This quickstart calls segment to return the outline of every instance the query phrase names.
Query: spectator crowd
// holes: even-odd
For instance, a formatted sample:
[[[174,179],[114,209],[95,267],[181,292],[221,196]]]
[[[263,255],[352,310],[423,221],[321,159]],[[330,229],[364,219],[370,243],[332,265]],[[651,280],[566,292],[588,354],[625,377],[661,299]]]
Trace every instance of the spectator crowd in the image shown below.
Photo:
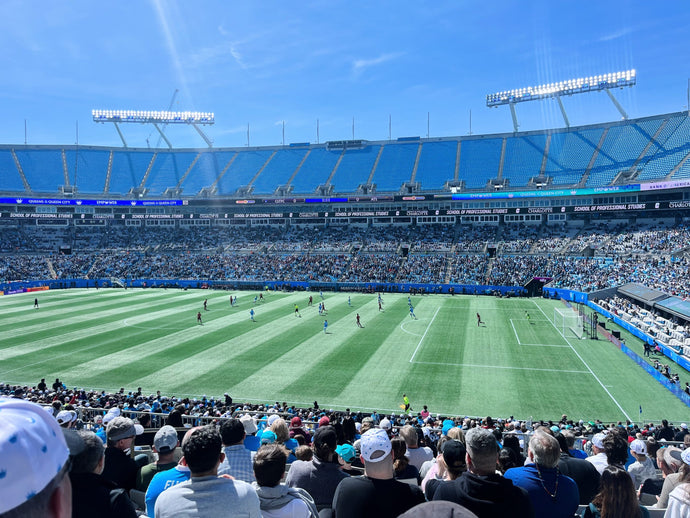
[[[563,416],[559,420],[537,421],[433,415],[425,406],[420,413],[387,414],[324,410],[316,402],[307,409],[281,403],[253,404],[233,402],[232,397],[191,399],[121,390],[115,393],[67,388],[59,378],[51,385],[43,379],[34,387],[0,384],[0,462],[4,471],[0,481],[0,516],[116,516],[120,517],[217,516],[311,517],[412,516],[451,516],[589,517],[647,517],[651,509],[666,509],[664,516],[681,517],[690,512],[690,433],[686,424],[583,421]]]

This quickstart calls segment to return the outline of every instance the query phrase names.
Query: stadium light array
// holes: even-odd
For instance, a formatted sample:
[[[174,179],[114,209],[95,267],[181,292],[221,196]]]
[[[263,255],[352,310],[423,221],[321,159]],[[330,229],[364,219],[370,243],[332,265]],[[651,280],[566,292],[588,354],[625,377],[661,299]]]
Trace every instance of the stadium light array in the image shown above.
[[[492,94],[486,95],[486,103],[488,107],[492,107],[553,97],[598,91],[636,85],[636,70],[630,70],[604,74],[540,85],[539,86],[508,90]]]
[[[94,122],[106,122],[125,123],[129,122],[165,124],[195,124],[212,125],[215,121],[213,112],[198,112],[186,111],[182,112],[170,111],[121,110],[92,110],[92,114]]]

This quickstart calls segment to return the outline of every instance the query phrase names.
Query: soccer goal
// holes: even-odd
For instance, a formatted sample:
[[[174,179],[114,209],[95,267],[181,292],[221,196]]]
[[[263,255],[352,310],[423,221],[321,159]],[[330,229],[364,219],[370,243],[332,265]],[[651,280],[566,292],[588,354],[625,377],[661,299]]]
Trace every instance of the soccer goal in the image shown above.
[[[575,337],[582,340],[584,337],[583,315],[574,312],[570,309],[554,308],[554,318],[553,322],[555,327],[566,337]]]

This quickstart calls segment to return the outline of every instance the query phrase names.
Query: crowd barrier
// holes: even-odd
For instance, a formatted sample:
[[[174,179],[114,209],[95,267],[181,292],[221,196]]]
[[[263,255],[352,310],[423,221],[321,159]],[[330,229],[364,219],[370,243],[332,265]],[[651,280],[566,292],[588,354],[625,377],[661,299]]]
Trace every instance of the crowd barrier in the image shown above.
[[[292,281],[259,280],[255,281],[205,280],[165,279],[121,279],[115,280],[107,278],[105,279],[74,279],[19,281],[0,284],[0,290],[8,294],[47,289],[92,288],[104,288],[118,286],[137,288],[219,289],[234,290],[262,290],[267,287],[272,290],[309,291],[348,291],[407,293],[414,291],[428,293],[516,296],[527,296],[526,288],[515,286],[472,285],[458,284],[393,283],[373,282],[344,282]]]

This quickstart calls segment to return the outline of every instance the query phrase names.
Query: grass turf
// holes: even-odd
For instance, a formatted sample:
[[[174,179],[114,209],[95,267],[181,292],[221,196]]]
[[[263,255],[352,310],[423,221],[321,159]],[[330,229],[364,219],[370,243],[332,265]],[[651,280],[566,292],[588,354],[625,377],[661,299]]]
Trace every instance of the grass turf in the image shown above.
[[[0,381],[34,386],[43,376],[50,382],[58,376],[69,386],[115,390],[122,387],[179,396],[219,396],[226,392],[238,401],[283,401],[307,407],[316,399],[322,407],[359,410],[398,411],[403,392],[409,396],[414,412],[427,405],[431,412],[440,414],[552,419],[567,413],[571,418],[639,421],[688,420],[688,408],[607,340],[581,340],[560,331],[553,324],[554,307],[565,308],[561,302],[543,299],[502,299],[490,297],[433,295],[411,297],[417,319],[410,318],[406,294],[383,294],[383,311],[378,310],[377,295],[325,293],[327,316],[318,315],[319,294],[313,293],[314,305],[307,308],[308,293],[266,293],[266,301],[254,303],[255,292],[237,292],[238,306],[230,307],[229,293],[205,290],[60,290],[0,297]],[[355,314],[359,312],[364,328],[356,327]],[[249,320],[249,309],[256,310],[256,323]],[[196,312],[202,312],[203,325],[196,324]],[[477,326],[476,312],[481,314],[484,324]],[[33,309],[34,296],[38,296],[40,309]],[[298,303],[301,317],[295,316],[294,305]],[[328,332],[324,334],[323,319],[328,319]],[[203,300],[208,298],[208,311],[203,310]]]

